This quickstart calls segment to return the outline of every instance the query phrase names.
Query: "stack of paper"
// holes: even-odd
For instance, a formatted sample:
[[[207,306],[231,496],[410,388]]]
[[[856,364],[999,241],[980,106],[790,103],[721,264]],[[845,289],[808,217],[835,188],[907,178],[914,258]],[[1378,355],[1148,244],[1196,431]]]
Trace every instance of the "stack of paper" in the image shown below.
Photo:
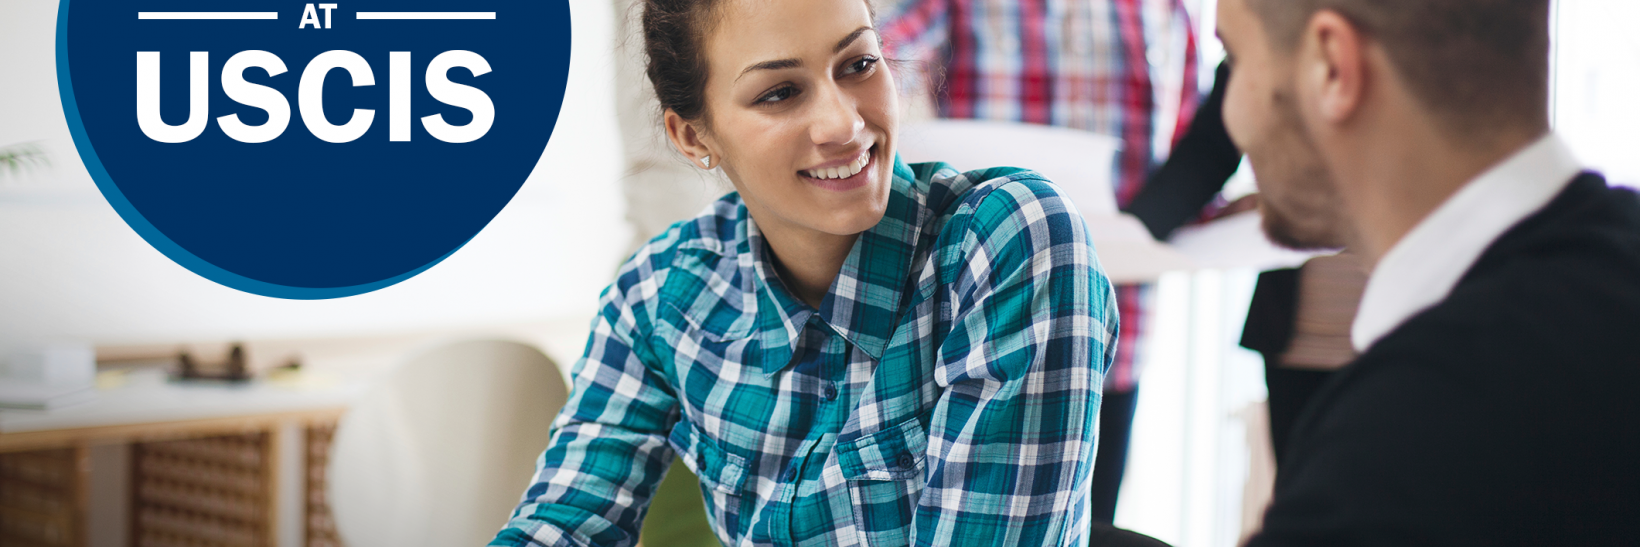
[[[1280,247],[1271,242],[1261,228],[1262,217],[1259,211],[1253,210],[1229,216],[1204,224],[1184,227],[1175,232],[1169,241],[1171,247],[1189,257],[1199,268],[1220,269],[1235,269],[1242,268],[1260,270],[1296,267],[1315,256],[1334,254],[1334,251],[1296,251]]]
[[[0,408],[49,410],[88,401],[95,396],[95,355],[92,347],[79,345],[55,345],[15,350],[0,360]]]
[[[90,401],[95,397],[96,391],[94,385],[80,386],[51,386],[18,382],[7,380],[0,380],[0,408],[15,409],[50,410]]]

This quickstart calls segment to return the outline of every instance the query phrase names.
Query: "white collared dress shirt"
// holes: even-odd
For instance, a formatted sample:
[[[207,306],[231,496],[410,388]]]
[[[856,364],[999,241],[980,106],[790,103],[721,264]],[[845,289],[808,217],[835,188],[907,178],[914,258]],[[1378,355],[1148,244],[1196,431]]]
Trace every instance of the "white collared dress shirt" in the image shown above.
[[[1370,275],[1351,333],[1352,345],[1361,353],[1415,315],[1443,300],[1488,246],[1516,224],[1543,208],[1574,179],[1583,168],[1562,139],[1550,132],[1466,184],[1421,221],[1384,255]]]

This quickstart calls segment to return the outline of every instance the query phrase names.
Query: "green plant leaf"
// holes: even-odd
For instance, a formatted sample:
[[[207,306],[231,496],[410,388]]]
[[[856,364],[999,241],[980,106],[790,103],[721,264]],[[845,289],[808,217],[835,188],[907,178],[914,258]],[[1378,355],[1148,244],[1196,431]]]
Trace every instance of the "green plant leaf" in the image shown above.
[[[50,167],[50,160],[46,153],[34,142],[28,142],[0,148],[0,175],[10,174],[14,176],[33,168]]]

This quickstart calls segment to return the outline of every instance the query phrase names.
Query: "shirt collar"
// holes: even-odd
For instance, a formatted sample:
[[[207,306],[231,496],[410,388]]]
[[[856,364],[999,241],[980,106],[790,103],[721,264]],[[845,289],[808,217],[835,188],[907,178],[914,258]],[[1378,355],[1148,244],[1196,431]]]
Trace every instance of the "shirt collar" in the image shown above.
[[[754,301],[756,337],[760,351],[761,368],[767,373],[772,373],[784,367],[790,361],[803,326],[814,311],[790,293],[779,278],[771,260],[766,241],[749,214],[746,221],[747,237],[742,240],[741,267],[745,269],[742,278],[752,280],[756,284],[746,293],[749,301]]]
[[[1351,333],[1352,346],[1361,353],[1413,316],[1443,300],[1488,246],[1506,231],[1547,204],[1583,169],[1560,137],[1549,133],[1466,184],[1415,226],[1381,258],[1369,278]]]
[[[814,313],[841,336],[874,359],[881,359],[898,318],[922,227],[928,214],[924,205],[927,189],[919,188],[912,170],[896,157],[888,203],[882,220],[857,239],[839,273],[817,311],[793,296],[780,280],[767,253],[766,244],[754,221],[748,216],[746,238],[742,239],[741,250],[748,278],[757,280],[757,327],[764,372],[772,374],[788,364],[805,324]]]

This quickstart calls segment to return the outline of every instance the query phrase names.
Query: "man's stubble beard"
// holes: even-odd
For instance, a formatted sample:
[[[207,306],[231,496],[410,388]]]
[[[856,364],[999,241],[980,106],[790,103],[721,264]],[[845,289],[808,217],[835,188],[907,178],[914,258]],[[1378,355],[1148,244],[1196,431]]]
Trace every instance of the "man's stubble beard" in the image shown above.
[[[1266,154],[1261,154],[1265,169],[1255,165],[1255,174],[1260,181],[1260,207],[1263,229],[1270,240],[1280,246],[1297,250],[1317,250],[1338,249],[1345,246],[1348,229],[1341,198],[1333,176],[1326,167],[1288,92],[1276,91],[1271,96],[1272,107],[1279,125]]]

